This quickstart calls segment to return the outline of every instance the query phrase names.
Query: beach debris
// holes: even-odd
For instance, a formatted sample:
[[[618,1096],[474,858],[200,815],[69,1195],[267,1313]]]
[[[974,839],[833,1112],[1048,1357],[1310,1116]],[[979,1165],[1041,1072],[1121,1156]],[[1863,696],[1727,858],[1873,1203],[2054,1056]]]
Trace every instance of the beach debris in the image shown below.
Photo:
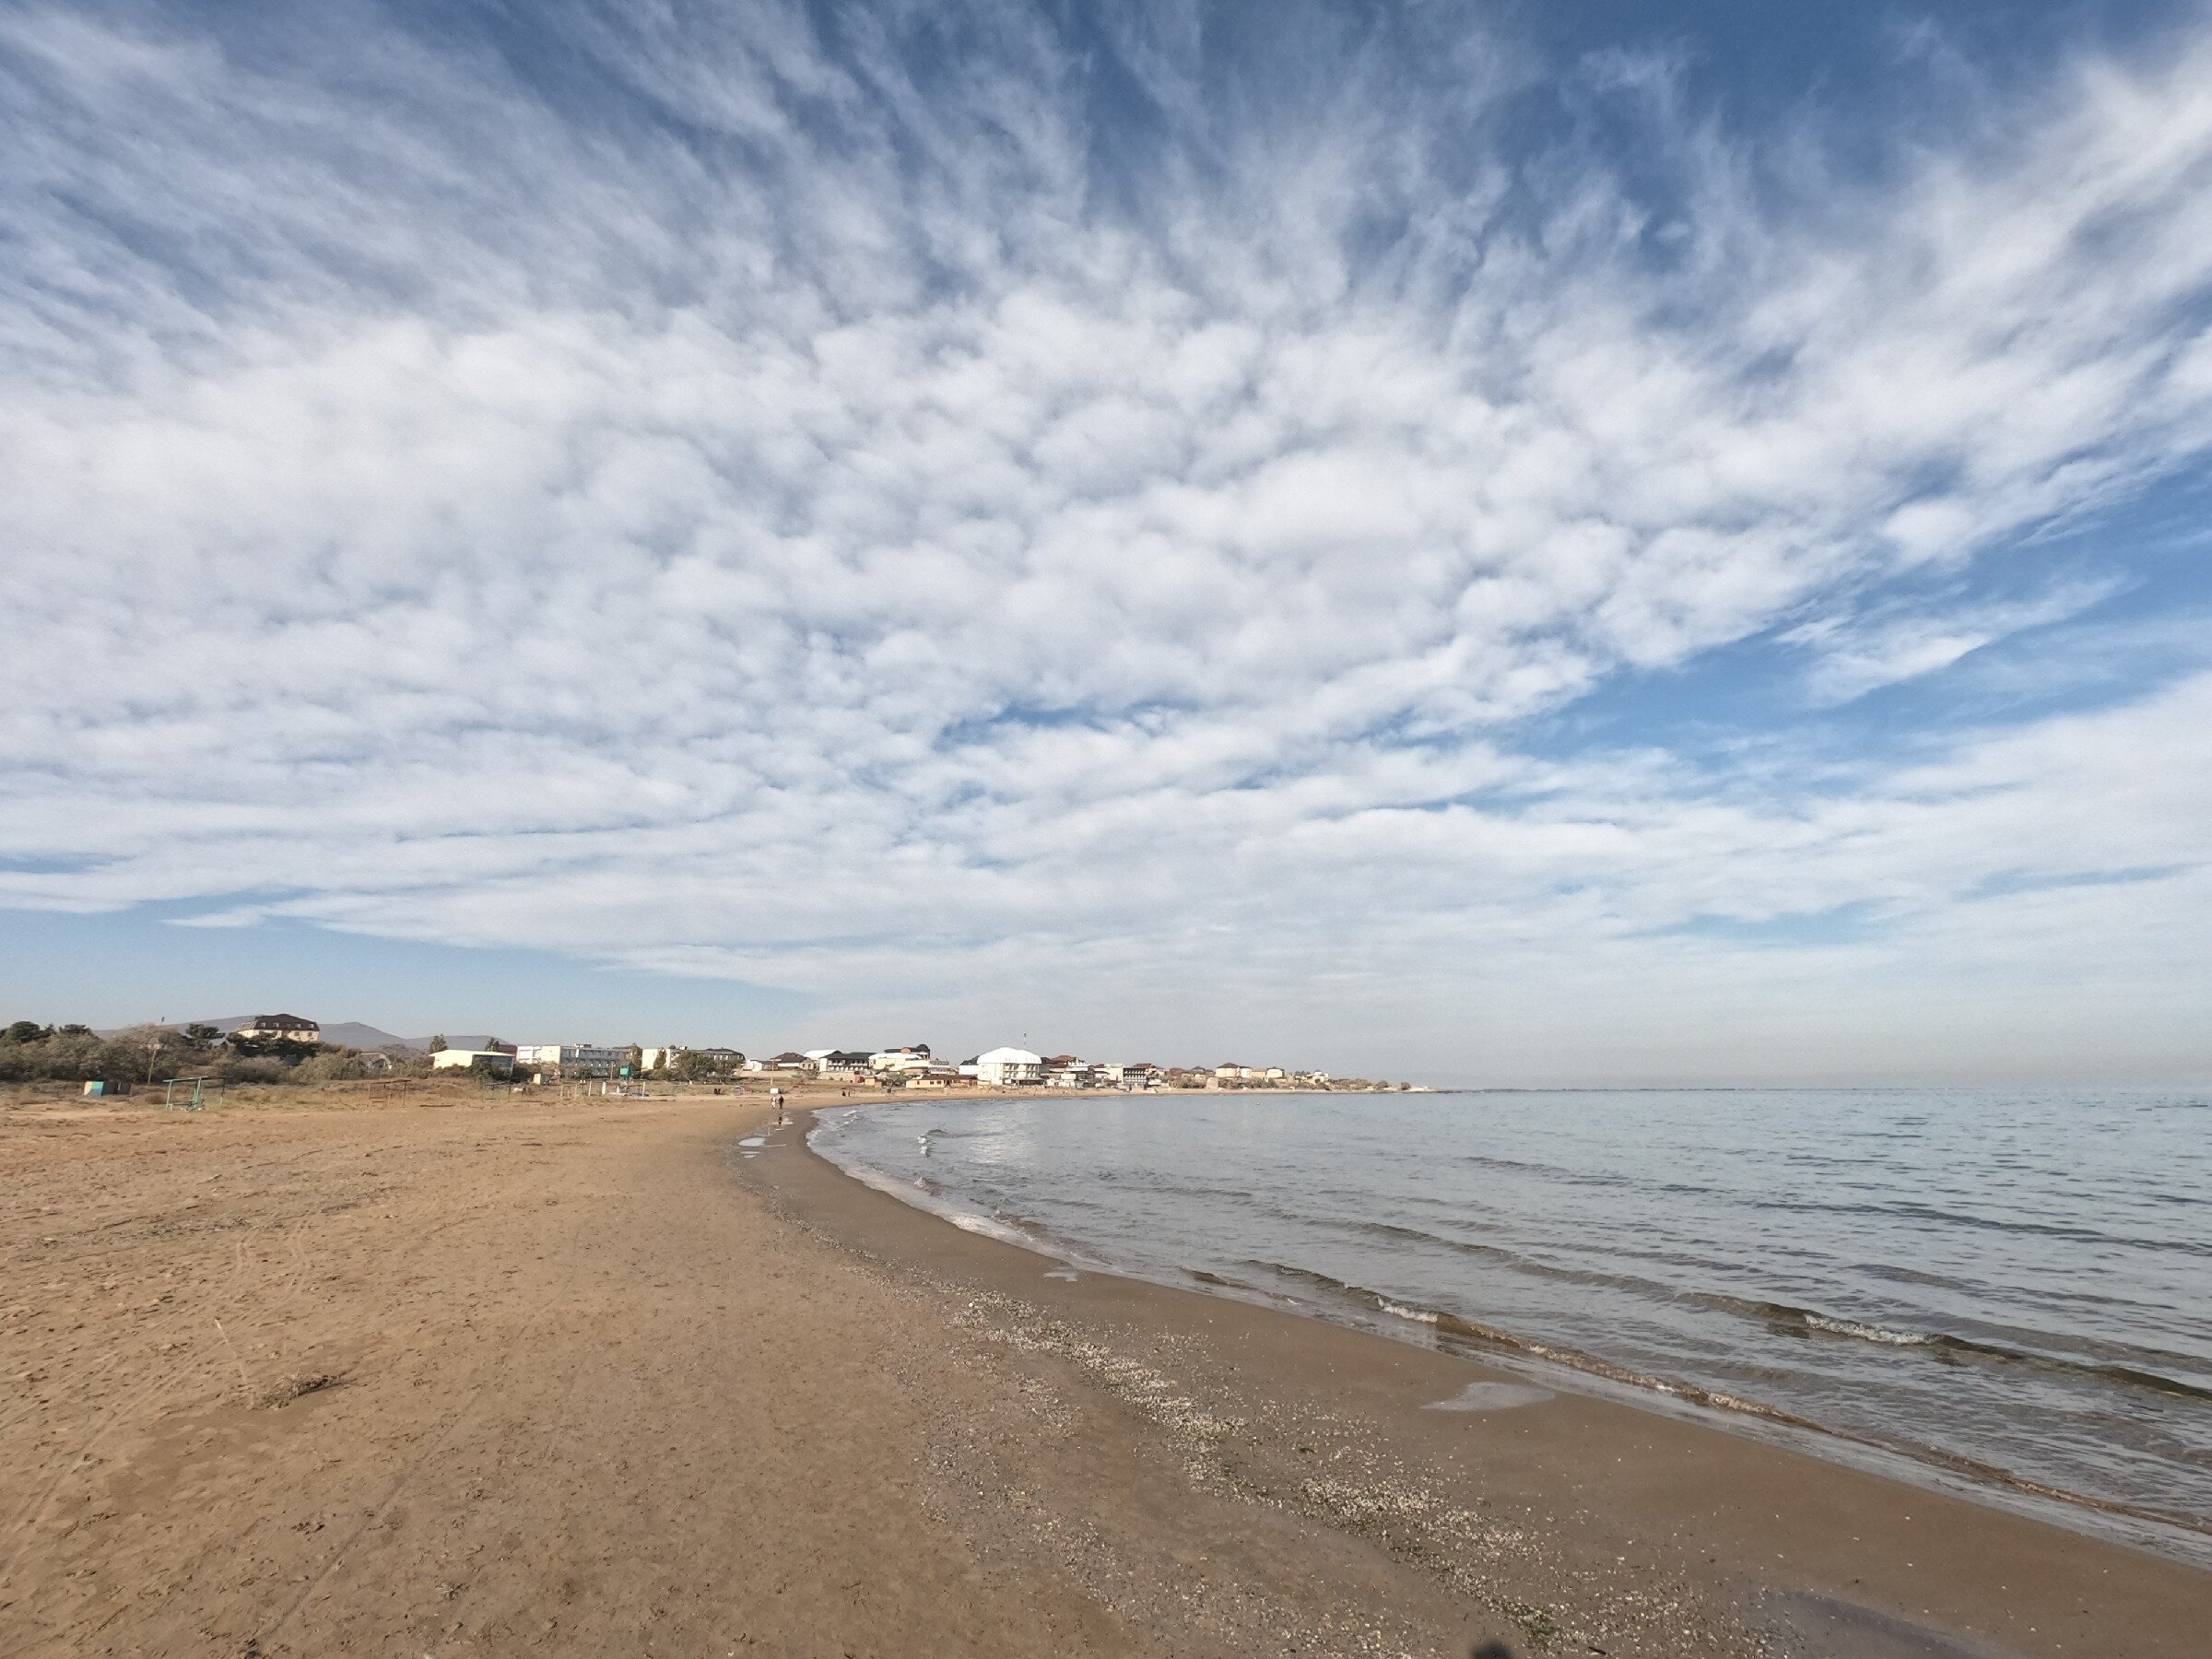
[[[323,1372],[290,1373],[259,1391],[251,1401],[255,1408],[280,1408],[303,1396],[333,1386],[339,1379],[335,1374]]]

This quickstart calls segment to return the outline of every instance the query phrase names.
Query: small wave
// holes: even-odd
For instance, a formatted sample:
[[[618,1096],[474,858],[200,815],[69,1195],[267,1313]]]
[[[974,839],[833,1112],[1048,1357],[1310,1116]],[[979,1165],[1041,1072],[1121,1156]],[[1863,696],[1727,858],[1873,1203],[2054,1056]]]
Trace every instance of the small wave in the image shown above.
[[[962,1230],[1027,1248],[1031,1247],[1031,1239],[1018,1227],[994,1218],[965,1212],[947,1212],[943,1218]]]
[[[2107,1360],[2070,1359],[1942,1332],[1904,1331],[1827,1314],[1782,1303],[1740,1303],[1739,1307],[1755,1312],[1772,1324],[1794,1325],[1809,1332],[1847,1337],[1888,1347],[1926,1349],[1945,1360],[1981,1359],[2123,1384],[2180,1398],[2212,1400],[2212,1389],[2138,1367]],[[1716,1305],[1735,1301],[1734,1298],[1711,1298]]]
[[[1845,1319],[1808,1312],[1803,1316],[1805,1323],[1813,1329],[1847,1335],[1887,1346],[1908,1347],[1926,1346],[1934,1339],[1926,1334],[1900,1331]]]
[[[2177,1397],[2212,1401],[2212,1389],[2186,1382],[2162,1375],[2122,1365],[2108,1364],[2081,1368],[2096,1374],[2128,1384]]]
[[[1406,1307],[1379,1297],[1377,1300],[1380,1311],[1395,1317],[1415,1323],[1431,1325],[1439,1324],[1444,1316],[1434,1311]]]
[[[1578,1350],[1556,1347],[1449,1312],[1406,1305],[1384,1294],[1308,1269],[1270,1262],[1253,1262],[1267,1271],[1315,1283],[1389,1316],[1430,1327],[1441,1335],[1485,1347],[1522,1353],[1605,1379],[1669,1394],[1710,1406],[1848,1439],[1858,1439],[1820,1422],[1762,1403],[1629,1369]],[[1924,1349],[1941,1359],[1974,1359],[2028,1366],[2123,1384],[2179,1398],[2212,1400],[2212,1389],[2128,1365],[2105,1362],[2087,1363],[2038,1355],[1943,1332],[1912,1332],[1839,1317],[1788,1304],[1707,1294],[1695,1299],[1759,1317],[1767,1323],[1902,1349]],[[2017,1485],[2017,1477],[1976,1465],[1975,1470]]]
[[[1747,1208],[1783,1213],[1903,1218],[1983,1231],[2030,1236],[2156,1253],[2176,1253],[2196,1256],[2212,1255],[2212,1243],[2192,1239],[2152,1238],[2112,1233],[2090,1227],[2031,1220],[2018,1216],[1992,1217],[1919,1202],[1841,1203],[1790,1198],[1748,1200]]]

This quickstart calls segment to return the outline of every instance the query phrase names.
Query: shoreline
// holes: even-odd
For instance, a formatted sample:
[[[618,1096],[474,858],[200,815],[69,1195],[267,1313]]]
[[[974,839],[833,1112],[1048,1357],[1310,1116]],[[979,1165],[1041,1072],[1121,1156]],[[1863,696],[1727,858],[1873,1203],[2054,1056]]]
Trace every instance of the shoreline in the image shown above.
[[[1514,1659],[2016,1659],[2193,1656],[2212,1617],[2212,1576],[1653,1412],[1533,1385],[1513,1372],[1289,1313],[1077,1268],[948,1225],[840,1173],[754,1100],[549,1100],[428,1091],[374,1105],[298,1098],[178,1114],[125,1107],[0,1112],[0,1249],[20,1266],[0,1317],[0,1650],[29,1659],[618,1653],[884,1659],[924,1652],[1007,1659],[1278,1659],[1283,1653],[1454,1659],[1493,1643]]]
[[[1360,1372],[1359,1394],[1372,1394],[1379,1374],[1415,1372],[1436,1397],[1415,1400],[1395,1390],[1389,1437],[1418,1448],[1416,1461],[1442,1465],[1465,1453],[1428,1425],[1488,1419],[1485,1411],[1445,1419],[1439,1408],[1457,1389],[1535,1389],[1554,1397],[1512,1409],[1518,1441],[1537,1437],[1533,1419],[1546,1411],[1572,1422],[1539,1436],[1559,1462],[1552,1477],[1580,1491],[1611,1446],[1617,1465],[1641,1458],[1635,1535],[1704,1536],[1706,1588],[1747,1606],[1761,1597],[1813,1596],[1895,1624],[1893,1648],[1840,1646],[1834,1652],[1949,1653],[2192,1653],[2212,1609],[2212,1573],[2169,1557],[2001,1501],[1987,1487],[1945,1484],[1940,1468],[1915,1465],[1916,1482],[1717,1421],[1712,1408],[1594,1391],[1542,1388],[1546,1362],[1520,1364],[1423,1342],[1416,1334],[1363,1328],[1196,1284],[1182,1286],[1065,1260],[1037,1242],[967,1227],[846,1171],[805,1142],[818,1112],[857,1102],[822,1102],[792,1114],[798,1132],[779,1158],[752,1166],[804,1221],[864,1252],[927,1275],[948,1274],[1072,1317],[1093,1306],[1119,1317],[1124,1336],[1155,1325],[1179,1340],[1265,1344],[1277,1356],[1270,1380],[1286,1394],[1312,1398],[1342,1391],[1346,1372]],[[2081,1621],[2093,1617],[2108,1647],[2081,1642]],[[1795,1565],[1779,1583],[1770,1564],[1779,1559]],[[1746,1528],[1742,1517],[1763,1510],[1765,1524]],[[1521,1465],[1520,1476],[1542,1485],[1540,1470]],[[2114,1579],[2136,1581],[2114,1602]]]
[[[849,1167],[814,1145],[809,1127],[808,1149],[852,1179],[941,1221],[1088,1271],[1115,1274],[1165,1288],[1218,1297],[1441,1351],[1530,1376],[1531,1382],[1582,1392],[1728,1433],[1759,1439],[1922,1489],[1957,1497],[2204,1571],[2212,1571],[2212,1527],[2121,1501],[2047,1484],[2007,1468],[1922,1443],[1896,1444],[1759,1400],[1627,1367],[1597,1354],[1552,1344],[1441,1309],[1403,1304],[1395,1296],[1318,1275],[1307,1275],[1338,1300],[1303,1300],[1236,1281],[1181,1262],[1159,1265],[1114,1261],[1071,1239],[963,1209],[900,1176],[858,1164]],[[918,1104],[894,1099],[806,1102],[808,1116],[872,1107]],[[950,1100],[993,1100],[1020,1096],[1018,1090],[951,1095]],[[1085,1090],[1072,1098],[1114,1099],[1112,1095]]]

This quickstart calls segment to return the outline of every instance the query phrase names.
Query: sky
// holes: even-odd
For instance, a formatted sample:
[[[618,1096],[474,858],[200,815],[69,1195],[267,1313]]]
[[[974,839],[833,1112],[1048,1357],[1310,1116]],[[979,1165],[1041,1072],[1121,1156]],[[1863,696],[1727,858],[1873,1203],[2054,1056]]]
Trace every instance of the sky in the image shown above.
[[[2202,1083],[2212,1063],[2212,14],[2200,5],[1187,4],[173,3],[17,0],[0,25],[0,1017],[112,1024],[270,1011],[520,1040],[1035,1047],[1105,1058],[1282,1064],[1452,1084]]]

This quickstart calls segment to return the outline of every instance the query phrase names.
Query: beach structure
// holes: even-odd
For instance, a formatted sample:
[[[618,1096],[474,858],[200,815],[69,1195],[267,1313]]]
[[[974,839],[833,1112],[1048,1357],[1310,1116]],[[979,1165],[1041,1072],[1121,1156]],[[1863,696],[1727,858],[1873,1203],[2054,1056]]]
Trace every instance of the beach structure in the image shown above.
[[[871,1056],[867,1052],[830,1050],[810,1053],[808,1057],[812,1069],[822,1078],[855,1079],[867,1077],[871,1070]]]
[[[202,1111],[210,1091],[219,1100],[224,1087],[222,1079],[210,1075],[201,1075],[165,1079],[164,1110]],[[181,1102],[176,1096],[179,1085],[189,1085],[188,1097]]]
[[[254,1016],[232,1033],[235,1039],[248,1042],[283,1042],[319,1046],[323,1041],[319,1023],[298,1016],[279,1013]]]
[[[980,1053],[973,1062],[977,1081],[989,1085],[1025,1085],[1042,1084],[1045,1075],[1045,1063],[1042,1057],[1031,1052],[1013,1047],[1000,1047]]]

